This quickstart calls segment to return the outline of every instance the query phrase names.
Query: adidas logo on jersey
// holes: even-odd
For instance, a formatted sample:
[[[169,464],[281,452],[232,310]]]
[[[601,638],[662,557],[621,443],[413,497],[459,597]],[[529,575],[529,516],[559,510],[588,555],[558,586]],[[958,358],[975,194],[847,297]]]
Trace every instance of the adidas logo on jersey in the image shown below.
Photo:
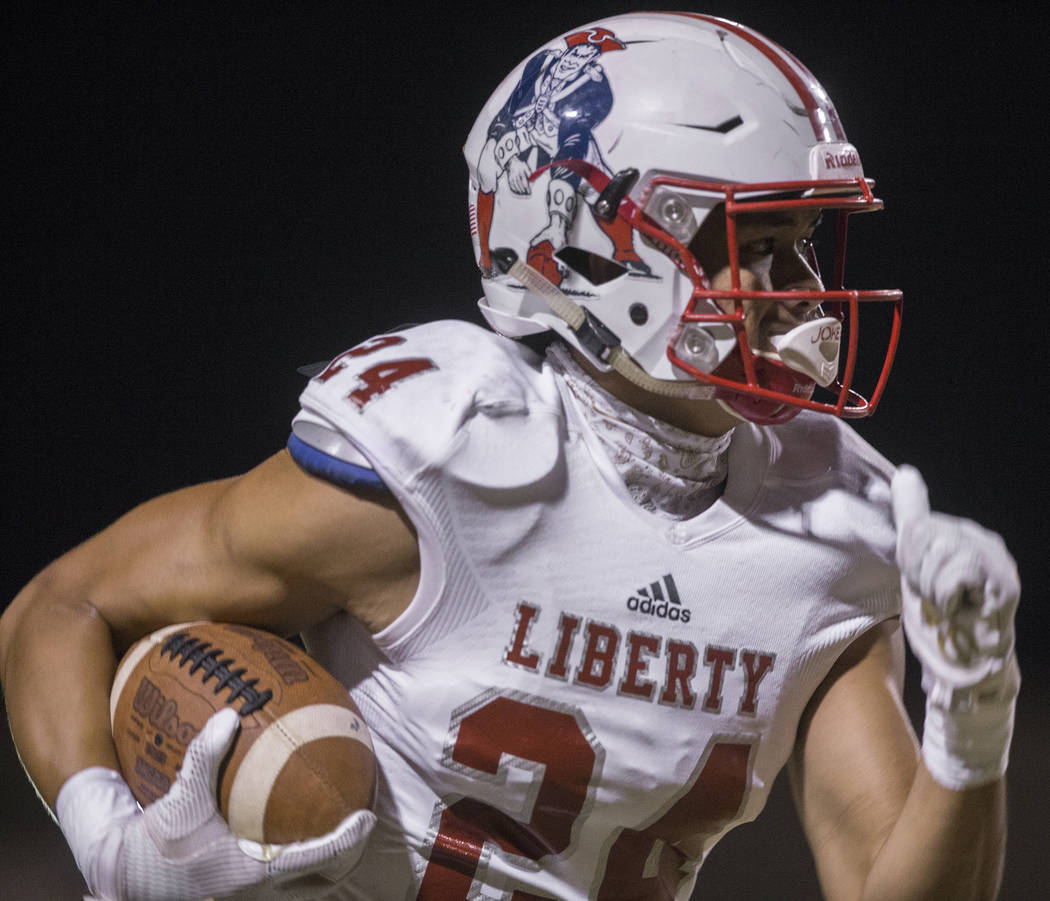
[[[672,621],[688,623],[691,617],[691,611],[683,606],[671,574],[666,574],[661,579],[637,590],[626,602],[627,609]]]

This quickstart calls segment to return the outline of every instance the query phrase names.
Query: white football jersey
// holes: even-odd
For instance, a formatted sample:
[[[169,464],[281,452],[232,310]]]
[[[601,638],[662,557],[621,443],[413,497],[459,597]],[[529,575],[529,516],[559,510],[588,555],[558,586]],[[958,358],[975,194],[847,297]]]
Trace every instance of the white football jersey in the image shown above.
[[[693,519],[671,522],[637,506],[550,368],[524,346],[462,322],[438,322],[371,339],[337,358],[305,389],[293,428],[296,440],[338,460],[369,461],[418,529],[422,564],[421,584],[408,610],[386,630],[371,636],[349,616],[337,617],[304,635],[309,651],[349,687],[372,731],[380,769],[376,829],[363,862],[330,897],[345,899],[565,899],[687,899],[703,856],[729,828],[756,817],[792,748],[801,712],[842,651],[871,626],[900,612],[886,461],[838,420],[806,413],[775,429],[740,424],[731,444],[728,482],[721,500]]]

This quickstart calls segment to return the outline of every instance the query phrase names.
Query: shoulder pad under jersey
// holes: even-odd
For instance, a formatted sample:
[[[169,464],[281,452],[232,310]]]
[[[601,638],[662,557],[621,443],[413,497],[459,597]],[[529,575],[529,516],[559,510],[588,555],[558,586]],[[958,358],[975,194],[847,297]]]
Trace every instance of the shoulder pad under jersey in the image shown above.
[[[560,398],[553,377],[541,369],[540,358],[523,345],[466,322],[447,320],[378,335],[339,355],[307,385],[300,398],[302,410],[292,425],[300,439],[328,451],[345,441],[365,455],[383,479],[406,483],[422,470],[440,468],[457,479],[488,488],[513,488],[532,484],[547,475],[559,461],[564,430]]]
[[[804,411],[793,419],[772,429],[775,443],[772,462],[774,473],[800,480],[810,480],[830,476],[850,485],[860,493],[878,499],[882,487],[886,488],[885,500],[889,500],[888,483],[893,473],[893,465],[861,437],[844,421],[834,417]]]
[[[762,427],[743,423],[736,428],[730,453],[730,490],[735,475],[759,457],[768,462],[763,477],[767,506],[797,509],[800,515],[802,528],[811,535],[841,546],[863,547],[887,560],[893,560],[896,538],[890,503],[890,483],[894,466],[842,420],[821,414],[804,411],[782,425]]]

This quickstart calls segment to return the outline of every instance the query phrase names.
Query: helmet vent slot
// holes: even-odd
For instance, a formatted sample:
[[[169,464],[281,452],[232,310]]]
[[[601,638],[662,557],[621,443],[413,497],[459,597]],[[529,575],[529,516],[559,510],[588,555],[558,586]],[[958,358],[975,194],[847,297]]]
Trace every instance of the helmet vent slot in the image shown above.
[[[626,267],[615,261],[573,246],[565,246],[554,255],[568,267],[594,285],[602,285],[622,276],[629,271]]]
[[[707,125],[682,123],[682,127],[684,127],[713,132],[722,134],[726,134],[743,124],[743,120],[738,114],[716,125]]]

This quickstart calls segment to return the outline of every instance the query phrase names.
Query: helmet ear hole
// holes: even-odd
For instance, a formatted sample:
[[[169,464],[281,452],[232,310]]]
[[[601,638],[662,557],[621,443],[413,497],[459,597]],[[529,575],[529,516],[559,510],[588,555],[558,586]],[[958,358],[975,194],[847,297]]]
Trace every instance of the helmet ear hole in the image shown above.
[[[627,268],[615,261],[594,253],[572,246],[565,246],[554,255],[568,267],[594,285],[602,285],[622,276],[628,272]]]

